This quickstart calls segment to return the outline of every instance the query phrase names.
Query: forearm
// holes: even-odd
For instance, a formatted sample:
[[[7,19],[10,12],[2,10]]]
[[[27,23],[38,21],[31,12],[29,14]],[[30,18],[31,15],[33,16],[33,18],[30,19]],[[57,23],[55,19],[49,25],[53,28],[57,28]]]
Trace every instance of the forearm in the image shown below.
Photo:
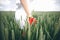
[[[31,16],[30,12],[28,8],[28,4],[27,4],[26,0],[21,0],[21,4],[22,4],[25,11],[27,15],[27,17]]]

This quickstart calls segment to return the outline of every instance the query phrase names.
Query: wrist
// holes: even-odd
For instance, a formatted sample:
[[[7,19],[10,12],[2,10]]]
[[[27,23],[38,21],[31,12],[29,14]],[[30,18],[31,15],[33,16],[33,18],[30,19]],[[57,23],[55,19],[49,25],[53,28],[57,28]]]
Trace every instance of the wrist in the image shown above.
[[[27,15],[28,19],[30,17],[34,17],[31,15]]]

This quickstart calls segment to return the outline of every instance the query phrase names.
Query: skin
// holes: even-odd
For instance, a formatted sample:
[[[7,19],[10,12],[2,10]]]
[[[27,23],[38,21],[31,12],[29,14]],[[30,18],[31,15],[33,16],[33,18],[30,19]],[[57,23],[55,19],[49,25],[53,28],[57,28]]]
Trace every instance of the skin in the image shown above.
[[[23,7],[27,15],[27,17],[32,17],[32,15],[30,13],[26,0],[20,0],[22,5],[23,5]]]

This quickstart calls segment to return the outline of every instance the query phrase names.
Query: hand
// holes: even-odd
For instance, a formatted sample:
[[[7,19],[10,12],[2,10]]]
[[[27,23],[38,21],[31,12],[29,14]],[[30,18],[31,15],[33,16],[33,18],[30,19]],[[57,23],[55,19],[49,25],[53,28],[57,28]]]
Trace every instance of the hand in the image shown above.
[[[30,26],[33,22],[35,25],[37,21],[36,18],[32,17],[29,17],[28,19]]]

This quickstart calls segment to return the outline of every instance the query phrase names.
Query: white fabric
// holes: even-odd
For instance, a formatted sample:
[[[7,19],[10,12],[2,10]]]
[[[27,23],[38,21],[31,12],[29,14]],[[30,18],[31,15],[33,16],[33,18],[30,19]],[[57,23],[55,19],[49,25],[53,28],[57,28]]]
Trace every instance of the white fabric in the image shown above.
[[[17,7],[15,14],[15,18],[17,22],[18,20],[20,24],[20,28],[23,29],[24,29],[26,18],[26,13],[24,9],[21,4],[22,3],[18,1],[21,1],[19,0],[16,1]]]
[[[17,9],[15,13],[15,18],[17,22],[18,20],[20,24],[20,28],[23,29],[25,25],[26,17],[26,13],[24,9],[22,8],[18,9]]]

